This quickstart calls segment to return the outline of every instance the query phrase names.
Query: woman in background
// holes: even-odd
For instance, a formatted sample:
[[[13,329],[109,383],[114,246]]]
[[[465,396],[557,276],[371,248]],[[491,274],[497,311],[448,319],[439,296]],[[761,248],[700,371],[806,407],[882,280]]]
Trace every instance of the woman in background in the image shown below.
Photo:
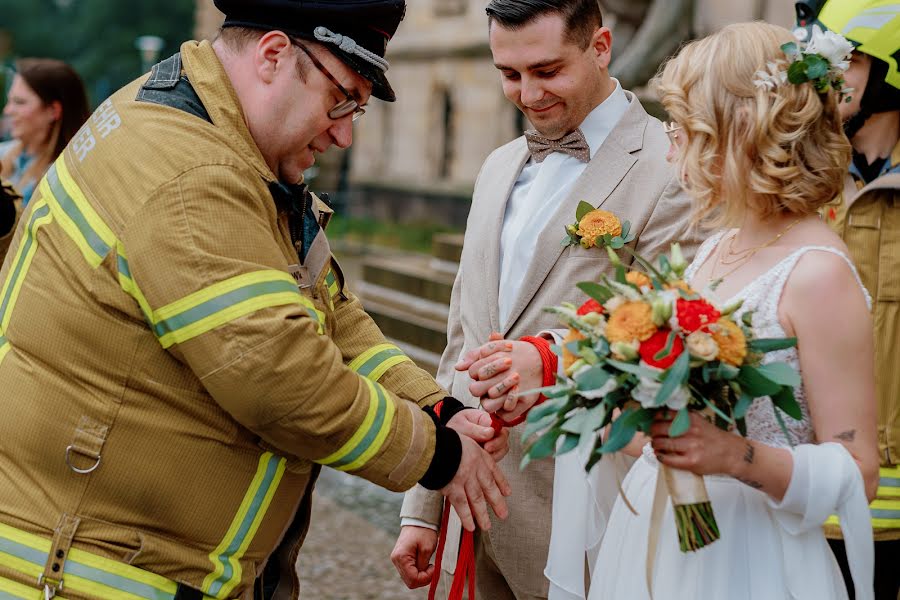
[[[0,175],[20,192],[25,206],[37,183],[89,116],[88,103],[84,85],[78,74],[67,64],[58,60],[42,58],[20,59],[16,65],[17,71],[12,83],[3,115],[8,119],[12,140],[0,146]]]

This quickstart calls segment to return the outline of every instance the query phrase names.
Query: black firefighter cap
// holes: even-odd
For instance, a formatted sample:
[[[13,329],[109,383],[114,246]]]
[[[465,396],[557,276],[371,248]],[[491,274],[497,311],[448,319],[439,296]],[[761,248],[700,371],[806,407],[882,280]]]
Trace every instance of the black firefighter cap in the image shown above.
[[[397,98],[385,75],[388,65],[384,57],[388,42],[392,38],[405,14],[405,0],[214,0],[216,7],[226,15],[223,27],[243,27],[267,30],[278,30],[292,36],[319,42],[351,68],[373,84],[373,95],[382,100],[392,102]]]

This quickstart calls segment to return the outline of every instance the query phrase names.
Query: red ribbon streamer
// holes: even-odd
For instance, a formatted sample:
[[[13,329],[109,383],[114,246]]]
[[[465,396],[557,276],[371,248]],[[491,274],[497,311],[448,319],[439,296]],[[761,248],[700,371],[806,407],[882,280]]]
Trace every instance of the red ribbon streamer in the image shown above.
[[[475,577],[474,532],[463,529],[456,568],[447,600],[462,600],[465,587],[468,582],[468,600],[475,600]],[[554,384],[557,367],[557,356],[551,352],[549,342],[542,338],[527,336],[519,339],[533,345],[538,351],[541,357],[543,370],[543,378],[542,387]],[[440,576],[442,560],[446,540],[451,504],[445,500],[433,574],[428,596],[428,600],[435,600],[435,595]],[[525,421],[527,417],[527,412],[511,421],[505,421],[495,414],[491,414],[491,425],[496,435],[505,427],[513,427]],[[535,406],[545,401],[546,397],[541,394]]]

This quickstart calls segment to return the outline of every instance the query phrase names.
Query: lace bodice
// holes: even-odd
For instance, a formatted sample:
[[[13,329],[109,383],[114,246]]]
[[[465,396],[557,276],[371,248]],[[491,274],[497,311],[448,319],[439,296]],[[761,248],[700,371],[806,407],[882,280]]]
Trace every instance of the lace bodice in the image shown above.
[[[739,319],[746,312],[753,311],[753,332],[756,338],[778,338],[787,337],[778,319],[778,308],[784,287],[790,275],[800,258],[809,251],[820,251],[832,253],[844,259],[850,267],[866,298],[867,304],[871,307],[871,298],[863,286],[856,270],[849,258],[838,249],[827,246],[805,246],[799,248],[776,264],[762,275],[751,282],[731,298],[723,300],[722,304],[730,304],[738,300],[743,300],[743,304],[734,316]],[[775,447],[789,447],[788,443],[774,413],[775,409],[768,397],[756,398],[746,415],[747,437]],[[814,435],[803,385],[795,389],[795,396],[802,410],[802,420],[797,421],[789,417],[783,419],[794,444],[814,442]],[[685,281],[691,281],[699,268],[707,259],[727,232],[723,231],[712,236],[701,245],[694,260],[685,273]],[[764,363],[782,361],[801,371],[796,347],[767,353],[763,359]],[[715,292],[706,289],[704,296],[715,298]]]

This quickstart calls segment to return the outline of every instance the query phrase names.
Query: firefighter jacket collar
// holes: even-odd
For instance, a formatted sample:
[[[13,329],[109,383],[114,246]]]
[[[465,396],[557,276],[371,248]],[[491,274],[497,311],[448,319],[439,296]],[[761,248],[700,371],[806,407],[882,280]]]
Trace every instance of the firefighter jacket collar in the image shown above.
[[[200,98],[214,125],[227,135],[232,141],[232,148],[246,159],[268,184],[278,180],[266,163],[246,124],[242,108],[229,78],[211,45],[208,41],[189,41],[181,45],[182,61],[186,75]]]

